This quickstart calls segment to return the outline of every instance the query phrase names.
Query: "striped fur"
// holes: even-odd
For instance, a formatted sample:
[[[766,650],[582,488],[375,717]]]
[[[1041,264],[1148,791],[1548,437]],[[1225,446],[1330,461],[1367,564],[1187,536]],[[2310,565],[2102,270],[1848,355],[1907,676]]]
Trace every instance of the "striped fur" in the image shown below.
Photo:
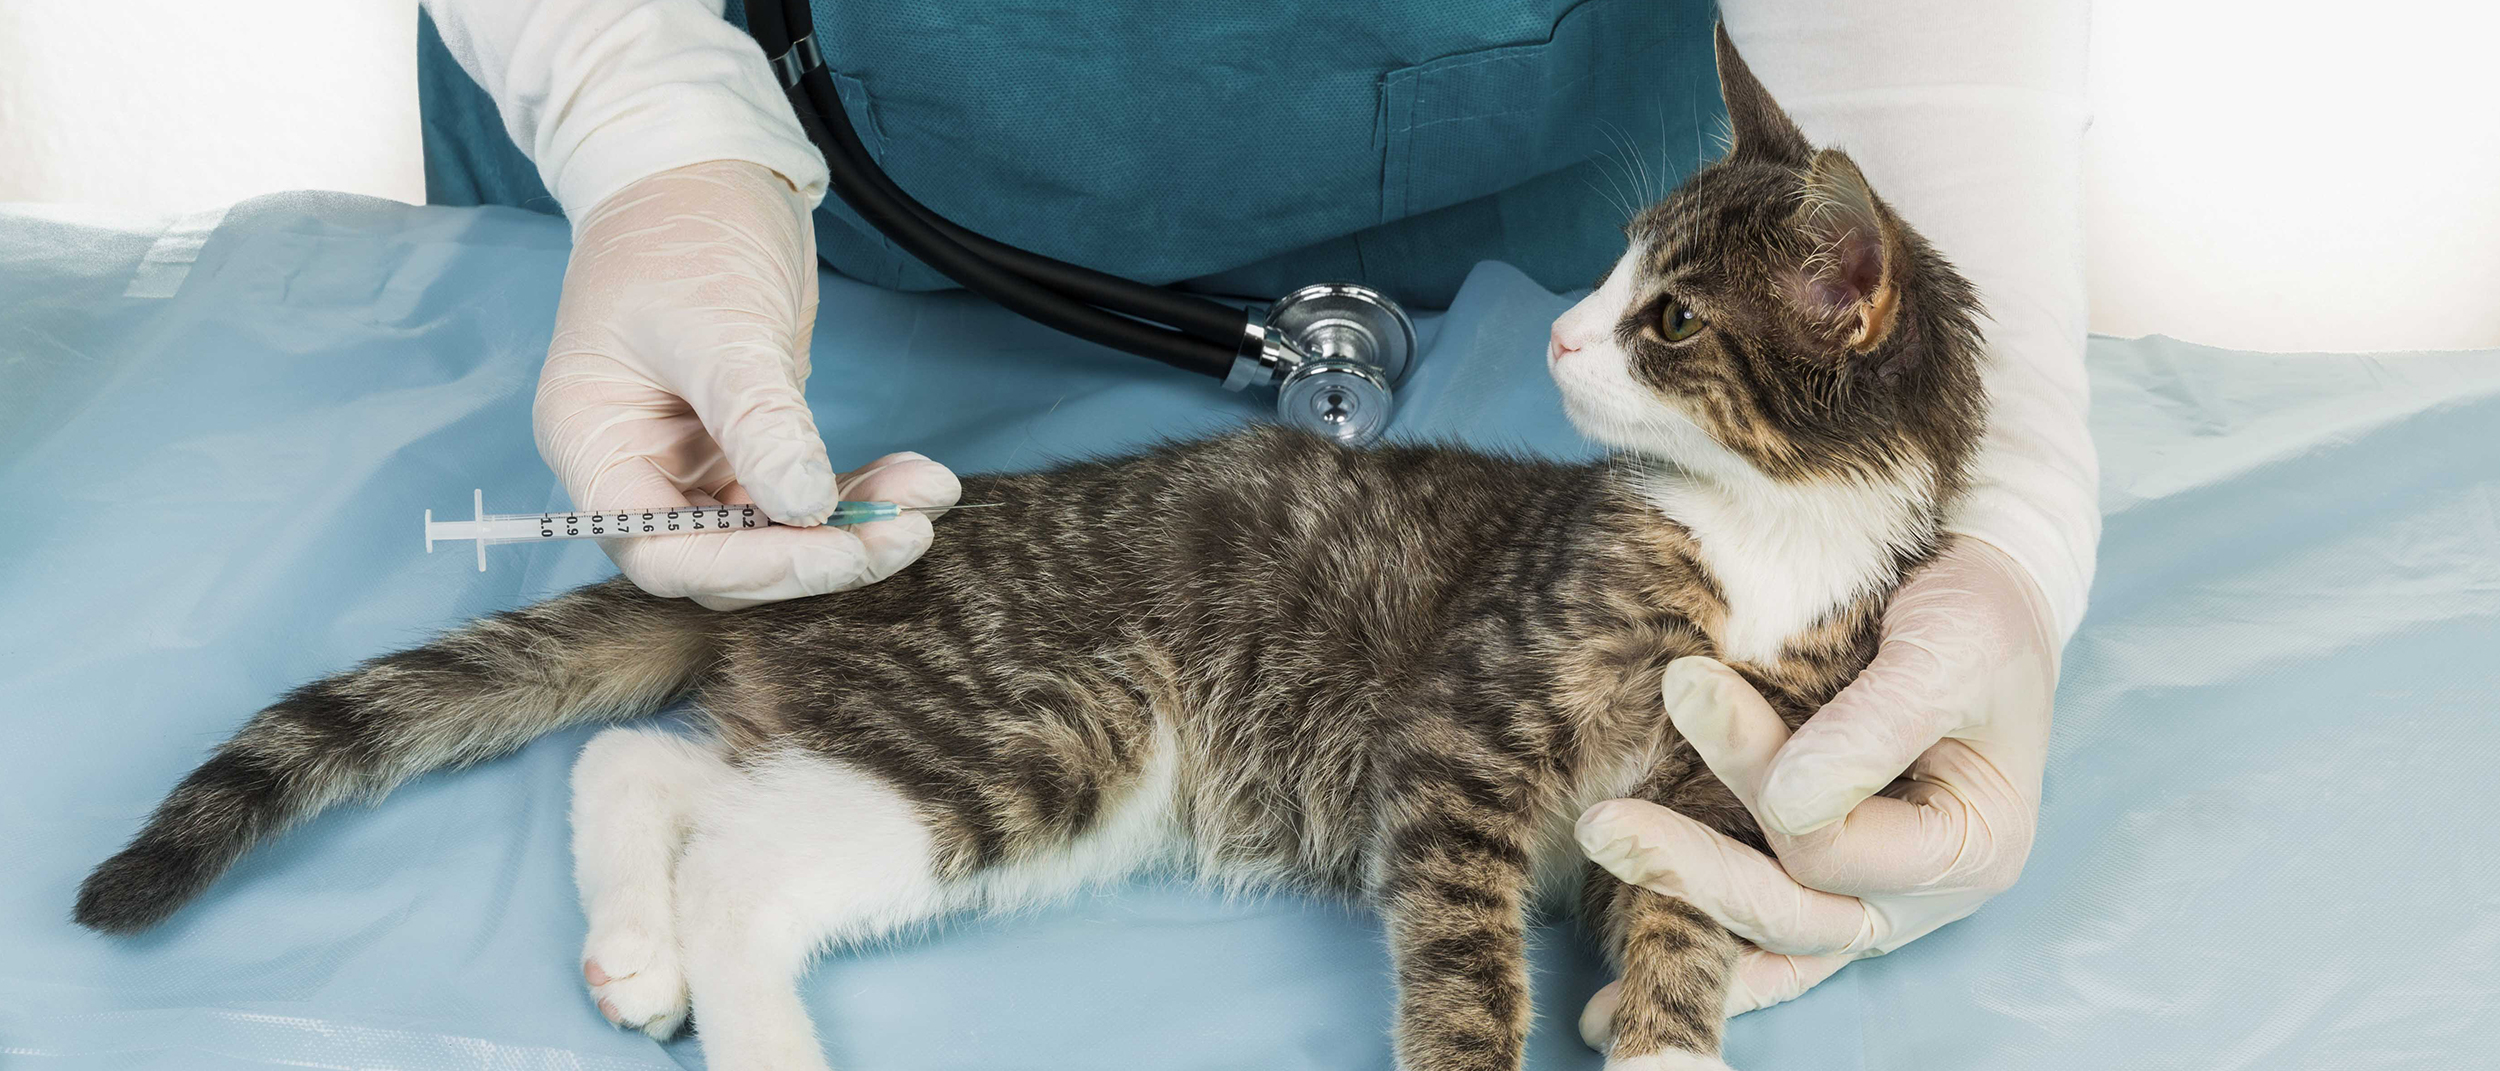
[[[1841,166],[1809,150],[1722,41],[1722,73],[1738,128],[1736,152],[1633,223],[1634,253],[1556,329],[1556,373],[1582,427],[1626,453],[1585,466],[1412,444],[1357,450],[1271,427],[1038,473],[966,479],[965,496],[1018,506],[942,517],[933,549],[909,570],[857,591],[715,615],[609,581],[304,687],[257,715],[167,799],[130,847],[89,876],[76,917],[96,929],[130,933],[162,920],[260,838],[339,799],[376,796],[415,773],[498,755],[561,725],[635,715],[690,694],[709,725],[701,741],[617,728],[592,743],[576,771],[576,869],[590,923],[585,979],[611,1019],[665,1036],[698,1004],[708,1061],[726,1071],[824,1066],[794,982],[816,946],[871,939],[927,917],[1047,901],[1087,883],[1164,870],[1227,888],[1290,888],[1361,898],[1384,913],[1398,982],[1398,1061],[1412,1071],[1518,1068],[1530,1018],[1524,927],[1538,902],[1581,905],[1626,982],[1610,1060],[1621,1068],[1714,1067],[1737,939],[1688,905],[1616,882],[1581,862],[1570,827],[1587,805],[1626,793],[1673,807],[1746,843],[1762,843],[1750,816],[1675,734],[1660,702],[1663,669],[1682,655],[1720,655],[1796,723],[1872,657],[1879,614],[1903,575],[1930,557],[1980,423],[1972,300],[1961,280]],[[1650,327],[1667,286],[1713,319],[1701,334],[1669,343]]]
[[[257,841],[348,797],[377,798],[415,774],[500,756],[549,731],[586,720],[646,715],[683,692],[716,656],[701,610],[690,604],[649,598],[619,578],[538,605],[489,617],[427,646],[374,659],[350,672],[305,685],[258,714],[172,792],[131,845],[98,867],[81,887],[73,918],[104,933],[134,933],[154,925],[208,886]]]

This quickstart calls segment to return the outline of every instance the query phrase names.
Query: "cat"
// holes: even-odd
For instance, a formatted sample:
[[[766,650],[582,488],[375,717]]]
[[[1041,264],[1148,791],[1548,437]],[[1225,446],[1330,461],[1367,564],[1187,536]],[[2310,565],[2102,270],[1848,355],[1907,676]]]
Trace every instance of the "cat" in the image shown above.
[[[1717,47],[1732,147],[1628,225],[1629,248],[1592,294],[1557,321],[1546,357],[1575,425],[1617,453],[1578,465],[1414,444],[1359,450],[1272,427],[1030,474],[967,478],[966,495],[1020,508],[950,515],[917,565],[862,590],[718,614],[611,580],[480,621],[429,644],[302,687],[265,709],[176,788],[133,842],[86,879],[74,918],[100,932],[133,933],[165,919],[259,839],[347,797],[376,797],[415,774],[497,756],[564,725],[634,718],[691,695],[706,735],[613,727],[589,742],[574,771],[576,873],[589,922],[584,977],[609,1019],[666,1038],[696,1006],[708,1063],[724,1071],[825,1067],[795,984],[813,951],[955,912],[1031,904],[1140,872],[1359,897],[1384,915],[1397,987],[1395,1053],[1410,1071],[1515,1070],[1531,1022],[1524,931],[1536,903],[1578,904],[1624,979],[1608,1060],[1613,1069],[1721,1068],[1722,1002],[1740,941],[1691,905],[1616,880],[1582,862],[1571,831],[1582,809],[1618,795],[1654,800],[1759,847],[1753,820],[1671,728],[1659,692],[1667,663],[1696,653],[1726,660],[1796,724],[1869,661],[1889,592],[1935,553],[1984,421],[1977,300],[1964,280],[1877,197],[1847,155],[1810,146],[1719,31]]]

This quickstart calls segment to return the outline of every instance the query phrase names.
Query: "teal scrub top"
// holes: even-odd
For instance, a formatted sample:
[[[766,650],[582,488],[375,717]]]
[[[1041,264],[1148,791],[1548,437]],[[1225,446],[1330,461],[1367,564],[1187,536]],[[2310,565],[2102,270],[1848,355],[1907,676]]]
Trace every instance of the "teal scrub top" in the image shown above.
[[[888,175],[922,202],[970,229],[1052,256],[1124,276],[1213,293],[1269,297],[1321,279],[1363,281],[1420,308],[1445,307],[1473,263],[1506,260],[1555,291],[1591,285],[1621,251],[1627,212],[1661,193],[1716,150],[1725,118],[1715,83],[1710,0],[1275,0],[1248,4],[1107,0],[975,4],[929,0],[813,0],[817,40],[855,127]],[[500,204],[557,211],[534,168],[507,136],[489,98],[458,68],[428,21],[420,27],[420,96],[429,201],[446,205]],[[835,271],[881,287],[914,291],[951,286],[828,195],[815,227],[820,255]]]

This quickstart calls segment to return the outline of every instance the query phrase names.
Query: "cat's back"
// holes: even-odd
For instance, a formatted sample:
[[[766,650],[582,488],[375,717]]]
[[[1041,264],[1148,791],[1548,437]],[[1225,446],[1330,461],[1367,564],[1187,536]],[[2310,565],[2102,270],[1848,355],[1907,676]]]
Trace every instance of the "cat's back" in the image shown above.
[[[1433,643],[1430,636],[1452,612],[1494,591],[1517,591],[1532,573],[1555,574],[1579,551],[1575,541],[1598,498],[1596,470],[1590,466],[1490,453],[1446,444],[1393,444],[1357,449],[1285,428],[1262,427],[1181,448],[1167,461],[1161,507],[1140,521],[1152,537],[1141,541],[1139,566],[1158,573],[1168,585],[1204,597],[1198,609],[1231,626],[1288,628],[1387,653]]]
[[[1256,425],[1224,436],[1173,443],[1123,457],[1072,462],[1039,472],[965,477],[962,501],[1003,505],[940,516],[926,555],[888,579],[857,590],[761,607],[740,614],[737,647],[818,647],[861,628],[938,629],[985,656],[1019,664],[1085,655],[1146,640],[1202,651],[1245,637],[1303,636],[1310,644],[1386,657],[1428,642],[1440,619],[1463,602],[1518,588],[1524,574],[1559,575],[1601,493],[1595,467],[1427,443],[1353,448],[1291,429]]]
[[[1070,612],[1093,618],[1114,609],[1103,600],[1116,596],[1125,610],[1155,614],[1192,601],[1267,606],[1281,613],[1298,592],[1327,592],[1329,604],[1392,599],[1403,609],[1484,569],[1502,569],[1523,545],[1555,545],[1559,531],[1591,509],[1594,468],[1432,444],[1397,444],[1355,449],[1290,428],[1256,426],[1225,435],[1164,445],[1132,456],[1076,462],[1033,473],[966,477],[962,501],[1003,503],[1002,507],[943,516],[928,554],[904,572],[873,587],[827,600],[816,612],[860,614],[950,606],[1014,606],[1021,615],[1044,614],[1064,636]]]

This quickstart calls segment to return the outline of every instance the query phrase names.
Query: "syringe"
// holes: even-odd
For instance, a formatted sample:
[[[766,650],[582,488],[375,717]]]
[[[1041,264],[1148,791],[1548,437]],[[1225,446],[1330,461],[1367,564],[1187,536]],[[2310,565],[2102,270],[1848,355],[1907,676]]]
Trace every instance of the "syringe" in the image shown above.
[[[774,523],[752,504],[557,511],[534,514],[486,514],[483,509],[483,491],[473,491],[474,521],[436,521],[426,509],[424,523],[427,553],[437,540],[474,539],[479,572],[486,571],[485,547],[490,544],[589,538],[617,538],[727,532],[773,527]],[[907,512],[937,513],[955,509],[987,508],[998,503],[941,507],[916,507],[876,501],[842,501],[822,524],[844,526],[894,519]]]

